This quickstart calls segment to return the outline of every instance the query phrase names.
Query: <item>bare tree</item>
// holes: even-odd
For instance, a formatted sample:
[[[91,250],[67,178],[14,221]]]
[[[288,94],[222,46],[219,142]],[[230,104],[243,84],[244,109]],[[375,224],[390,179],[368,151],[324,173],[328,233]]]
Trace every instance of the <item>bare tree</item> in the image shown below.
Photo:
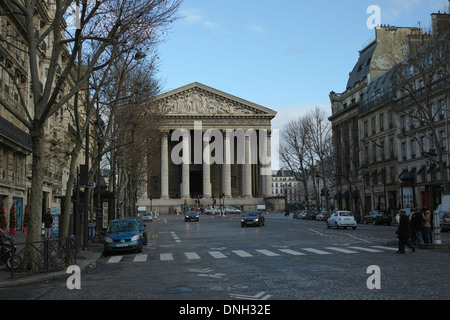
[[[328,186],[328,178],[327,170],[330,168],[327,164],[331,159],[332,142],[331,125],[326,116],[325,112],[316,107],[309,115],[306,119],[307,127],[309,128],[308,133],[308,139],[312,156],[313,159],[317,159],[319,166],[317,169],[314,164],[313,166],[318,173],[322,181],[325,198],[325,206],[326,210],[329,210]],[[316,197],[320,197],[319,193]]]
[[[32,153],[33,159],[32,164],[31,211],[27,241],[40,240],[44,158],[44,126],[48,118],[73,98],[75,94],[84,88],[93,72],[104,70],[118,57],[128,51],[145,49],[145,38],[158,39],[158,33],[169,24],[181,1],[149,0],[125,1],[98,0],[94,2],[82,0],[76,2],[80,10],[80,15],[76,17],[77,28],[71,31],[66,28],[65,17],[74,14],[69,11],[74,1],[62,0],[54,0],[49,4],[34,0],[9,0],[13,5],[7,14],[16,14],[23,22],[26,34],[25,41],[26,53],[29,64],[29,80],[31,84],[30,91],[32,110],[24,106],[24,110],[18,110],[8,101],[0,97],[0,104],[26,126],[30,133],[33,145]],[[40,68],[40,49],[44,44],[50,48],[48,71],[43,79]],[[49,19],[41,20],[35,13],[45,11],[44,5],[49,5]],[[83,73],[74,78],[73,73],[78,60],[83,62]],[[67,93],[62,94],[64,86],[70,79],[74,84]],[[80,53],[83,57],[79,60],[77,58]]]
[[[310,174],[308,166],[308,158],[307,160],[308,153],[307,151],[309,147],[308,134],[309,129],[305,118],[301,117],[296,120],[292,120],[285,125],[281,132],[282,142],[280,145],[279,153],[283,162],[290,168],[297,180],[302,183],[304,192],[304,200],[307,204],[309,200],[309,194],[307,184]]]
[[[421,127],[420,136],[426,137],[429,146],[436,146],[433,148],[425,148],[423,141],[418,141],[415,134],[409,137],[417,140],[417,144],[423,153],[440,168],[444,194],[450,194],[450,184],[445,156],[447,152],[449,135],[447,128],[448,107],[445,102],[448,98],[450,73],[450,34],[448,31],[442,35],[420,34],[422,35],[411,36],[406,57],[402,62],[393,66],[392,79],[393,84],[397,91],[397,97],[394,107],[400,118],[400,124],[403,125],[405,120],[409,119]],[[438,101],[445,101],[439,105]]]

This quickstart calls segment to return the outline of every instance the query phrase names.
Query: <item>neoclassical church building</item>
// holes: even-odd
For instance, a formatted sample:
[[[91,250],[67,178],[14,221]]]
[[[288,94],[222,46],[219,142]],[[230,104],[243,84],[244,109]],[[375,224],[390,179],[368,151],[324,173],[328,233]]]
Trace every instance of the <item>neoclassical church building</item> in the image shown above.
[[[154,101],[163,112],[164,118],[162,122],[160,150],[154,150],[149,154],[158,155],[157,164],[147,171],[147,194],[138,201],[138,206],[165,213],[168,208],[183,205],[196,206],[196,202],[200,197],[200,204],[204,207],[212,204],[215,198],[217,205],[222,200],[225,204],[239,207],[245,210],[256,209],[257,205],[269,204],[272,197],[271,156],[271,121],[276,115],[275,111],[199,83],[193,83],[155,97]]]

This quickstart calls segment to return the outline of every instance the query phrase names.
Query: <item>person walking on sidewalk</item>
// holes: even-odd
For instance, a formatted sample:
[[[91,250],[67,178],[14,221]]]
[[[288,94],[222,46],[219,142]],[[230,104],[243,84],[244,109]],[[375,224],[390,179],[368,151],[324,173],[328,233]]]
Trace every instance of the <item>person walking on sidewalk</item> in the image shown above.
[[[411,233],[410,230],[410,222],[408,217],[404,209],[400,209],[399,214],[400,216],[400,220],[398,230],[399,248],[397,252],[397,253],[402,254],[406,253],[405,252],[405,245],[411,248],[412,252],[415,252],[415,248],[410,242]]]
[[[423,215],[423,235],[425,243],[430,243],[430,238],[431,222],[430,224],[431,217],[431,213],[428,209]]]
[[[45,231],[45,239],[50,239],[51,235],[51,229],[53,221],[53,218],[50,212],[50,209],[47,209],[46,213],[44,215],[43,219]]]

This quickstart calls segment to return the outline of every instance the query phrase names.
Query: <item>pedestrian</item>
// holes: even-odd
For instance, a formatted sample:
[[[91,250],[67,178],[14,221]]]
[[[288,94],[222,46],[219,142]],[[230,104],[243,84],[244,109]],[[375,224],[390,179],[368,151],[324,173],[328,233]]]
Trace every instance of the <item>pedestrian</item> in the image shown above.
[[[44,235],[45,239],[50,239],[51,235],[51,229],[53,221],[53,218],[50,212],[50,209],[47,209],[46,213],[44,215],[43,219],[45,231],[45,233]]]
[[[423,233],[422,235],[424,220],[421,210],[416,210],[412,216],[411,219],[411,224],[412,228],[417,240],[417,244],[423,244]]]
[[[423,212],[423,235],[425,243],[430,243],[430,238],[431,222],[430,224],[431,217],[431,213],[428,209],[424,214]]]
[[[411,237],[410,228],[410,222],[408,217],[404,209],[400,209],[399,213],[400,217],[399,228],[398,226],[397,232],[399,241],[399,245],[397,253],[402,254],[406,253],[405,252],[405,245],[411,248],[412,252],[416,252],[414,247],[410,242],[410,235]]]

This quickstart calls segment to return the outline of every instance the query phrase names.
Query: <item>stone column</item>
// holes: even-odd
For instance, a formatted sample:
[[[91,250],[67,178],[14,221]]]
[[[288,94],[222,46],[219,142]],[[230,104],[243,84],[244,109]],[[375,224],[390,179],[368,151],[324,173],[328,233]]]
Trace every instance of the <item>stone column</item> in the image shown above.
[[[252,196],[252,178],[251,157],[251,152],[250,148],[251,146],[250,141],[250,137],[246,135],[245,140],[245,163],[243,169],[243,174],[244,182],[243,180],[244,191],[244,195],[243,193],[244,198],[251,198]]]
[[[189,199],[190,197],[190,158],[191,160],[190,153],[190,135],[188,135],[183,137],[182,144],[183,149],[182,164],[182,173],[181,194],[181,198],[185,198]]]
[[[162,131],[161,142],[161,199],[169,199],[169,187],[168,183],[169,179],[169,173],[168,150],[168,139],[169,133],[168,131],[164,131],[163,133]]]
[[[263,164],[261,168],[261,172],[263,179],[263,191],[264,189],[263,196],[266,197],[272,197],[272,170],[271,165],[272,167],[271,156],[271,134],[270,130],[263,130],[262,134],[266,133],[267,140],[260,137],[260,143],[265,143],[266,147],[265,151],[259,156]]]
[[[204,135],[203,140],[203,144],[204,148],[202,161],[203,171],[203,197],[206,198],[211,198],[212,196],[211,186],[210,171],[211,160],[210,147],[210,136],[206,135]]]
[[[223,184],[222,188],[226,198],[230,198],[232,197],[231,188],[231,166],[232,162],[231,155],[231,151],[230,138],[229,133],[228,135],[226,131],[224,131],[224,151],[223,149],[224,155],[224,162],[222,166],[222,178]]]

